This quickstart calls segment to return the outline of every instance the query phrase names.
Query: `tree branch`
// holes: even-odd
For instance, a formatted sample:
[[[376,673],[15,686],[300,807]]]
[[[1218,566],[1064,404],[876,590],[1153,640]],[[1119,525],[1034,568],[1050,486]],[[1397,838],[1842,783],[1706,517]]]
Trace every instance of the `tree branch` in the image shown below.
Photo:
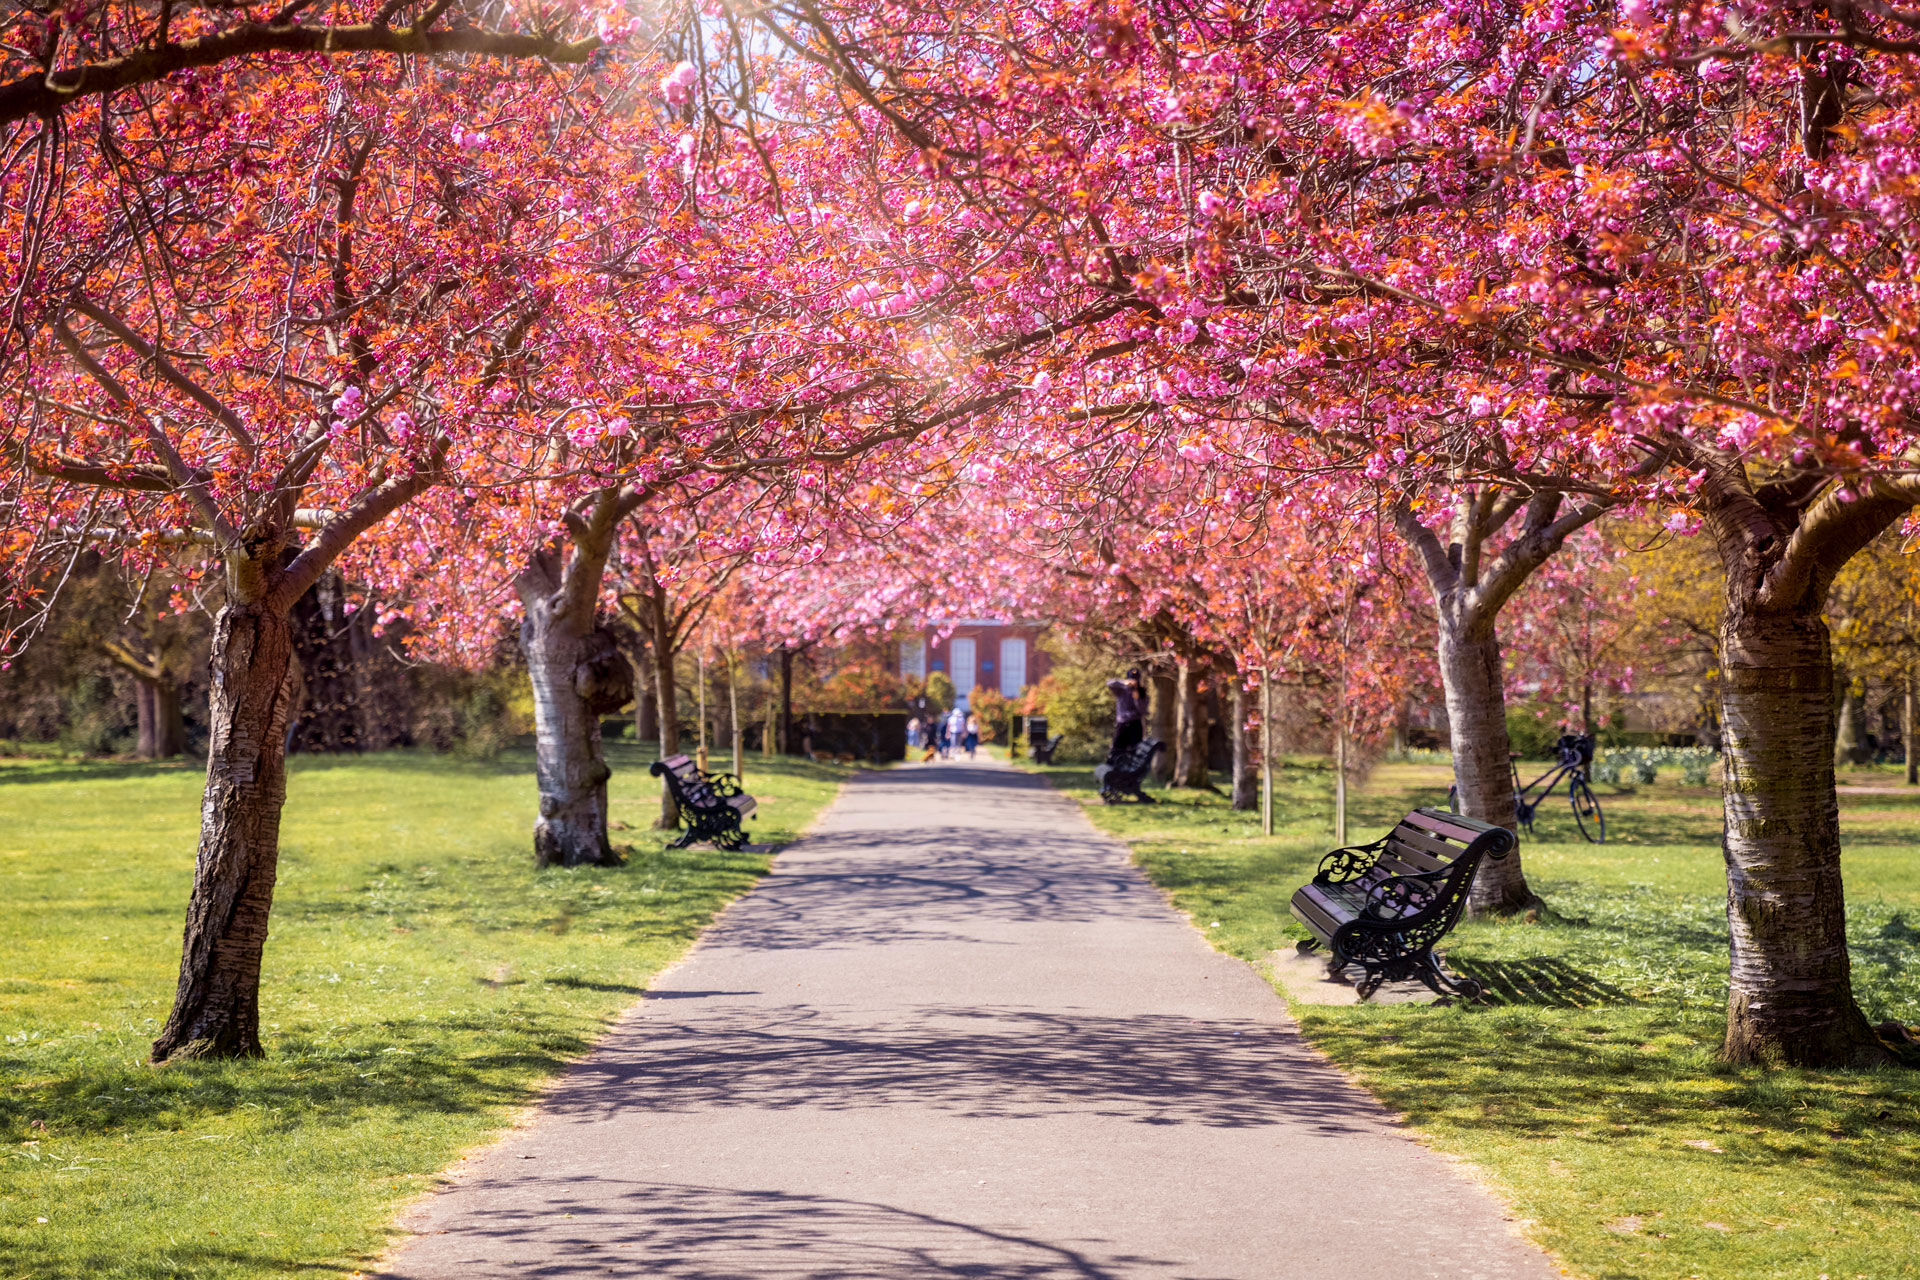
[[[176,367],[156,344],[150,343],[114,314],[83,297],[73,301],[74,309],[89,317],[149,363],[162,378],[186,395],[222,424],[251,461],[257,453],[256,444],[237,413]]]
[[[568,42],[554,37],[474,28],[428,31],[423,23],[397,29],[383,25],[308,26],[250,22],[192,40],[141,47],[124,56],[22,77],[0,85],[0,124],[36,116],[51,117],[77,101],[159,81],[185,69],[209,66],[250,55],[279,52],[327,55],[360,52],[431,55],[463,53],[584,64],[602,43],[597,37]]]

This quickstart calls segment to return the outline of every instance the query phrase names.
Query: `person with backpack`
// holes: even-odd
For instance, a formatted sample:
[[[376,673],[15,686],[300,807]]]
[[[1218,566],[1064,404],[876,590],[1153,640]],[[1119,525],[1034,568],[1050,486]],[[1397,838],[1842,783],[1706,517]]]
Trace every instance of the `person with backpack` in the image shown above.
[[[1149,711],[1150,699],[1139,668],[1130,668],[1123,678],[1109,680],[1106,685],[1116,698],[1116,719],[1112,742],[1106,761],[1109,765],[1117,765],[1125,753],[1142,742],[1144,735],[1144,721]]]

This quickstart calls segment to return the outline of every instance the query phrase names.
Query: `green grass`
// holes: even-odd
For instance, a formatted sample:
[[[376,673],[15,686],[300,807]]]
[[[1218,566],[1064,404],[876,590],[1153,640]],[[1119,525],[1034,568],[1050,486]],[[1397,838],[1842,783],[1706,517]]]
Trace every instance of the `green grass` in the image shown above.
[[[1763,1071],[1719,1063],[1727,964],[1718,790],[1657,784],[1628,794],[1600,787],[1610,831],[1606,846],[1584,844],[1564,808],[1546,807],[1522,851],[1530,880],[1554,910],[1543,923],[1466,923],[1449,939],[1449,964],[1495,989],[1490,1007],[1293,1007],[1305,1034],[1437,1147],[1471,1160],[1573,1273],[1598,1278],[1684,1277],[1854,1280],[1920,1276],[1920,1072]],[[1196,792],[1160,792],[1159,806],[1101,807],[1086,768],[1045,771],[1084,803],[1100,826],[1129,841],[1144,869],[1221,949],[1257,965],[1304,934],[1286,908],[1330,842],[1330,773],[1318,762],[1297,758],[1282,772],[1275,838],[1261,838],[1257,818]],[[1871,1018],[1920,1019],[1920,791],[1842,796],[1849,917],[1858,997]],[[1416,803],[1443,803],[1449,775],[1442,766],[1384,765],[1351,804],[1350,838],[1371,840]],[[1896,773],[1863,771],[1842,781],[1896,787]]]
[[[658,793],[634,745],[610,744],[615,841],[634,848],[624,868],[534,871],[530,849],[534,791],[528,751],[481,764],[413,753],[294,760],[284,823],[279,885],[263,981],[264,1061],[151,1068],[143,1060],[172,995],[194,850],[201,773],[191,766],[0,760],[0,1199],[0,1278],[345,1275],[382,1248],[397,1206],[431,1186],[437,1172],[501,1130],[544,1082],[580,1053],[722,906],[752,884],[769,862],[766,852],[661,851],[666,837],[646,829]],[[790,840],[834,795],[845,768],[752,758],[747,780],[761,807],[750,829],[761,843]]]

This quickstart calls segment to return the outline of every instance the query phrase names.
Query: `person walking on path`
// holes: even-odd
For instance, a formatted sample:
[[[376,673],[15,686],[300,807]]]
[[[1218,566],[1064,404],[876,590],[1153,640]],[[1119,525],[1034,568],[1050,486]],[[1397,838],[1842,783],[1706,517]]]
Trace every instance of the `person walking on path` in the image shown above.
[[[965,747],[967,755],[971,759],[975,757],[980,738],[980,723],[977,715],[969,713],[965,722]]]
[[[1124,752],[1141,743],[1144,733],[1144,721],[1149,709],[1149,697],[1138,668],[1130,668],[1122,679],[1109,679],[1107,686],[1116,696],[1115,716],[1116,720],[1111,747],[1106,762],[1110,765],[1117,765]]]
[[[920,745],[922,727],[920,718],[916,715],[911,717],[906,727],[907,742],[909,749],[918,749]]]
[[[928,759],[938,758],[945,759],[948,751],[947,724],[945,715],[934,717],[928,737]]]
[[[967,713],[962,707],[956,706],[950,713],[947,720],[947,734],[950,753],[956,753],[964,747],[967,724]]]

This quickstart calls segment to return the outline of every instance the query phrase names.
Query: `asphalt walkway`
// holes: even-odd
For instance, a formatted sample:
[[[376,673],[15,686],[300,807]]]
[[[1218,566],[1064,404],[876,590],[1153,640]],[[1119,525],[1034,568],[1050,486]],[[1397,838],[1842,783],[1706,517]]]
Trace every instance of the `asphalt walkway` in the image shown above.
[[[1215,953],[1069,801],[1032,776],[984,761],[914,766],[859,777],[753,893],[736,903],[585,1062],[554,1088],[535,1121],[480,1157],[418,1211],[384,1275],[422,1280],[615,1275],[692,1280],[850,1280],[963,1277],[973,1280],[1239,1280],[1559,1276],[1559,1268],[1513,1235],[1497,1204],[1447,1160],[1418,1145],[1299,1040],[1278,996],[1243,964]]]

